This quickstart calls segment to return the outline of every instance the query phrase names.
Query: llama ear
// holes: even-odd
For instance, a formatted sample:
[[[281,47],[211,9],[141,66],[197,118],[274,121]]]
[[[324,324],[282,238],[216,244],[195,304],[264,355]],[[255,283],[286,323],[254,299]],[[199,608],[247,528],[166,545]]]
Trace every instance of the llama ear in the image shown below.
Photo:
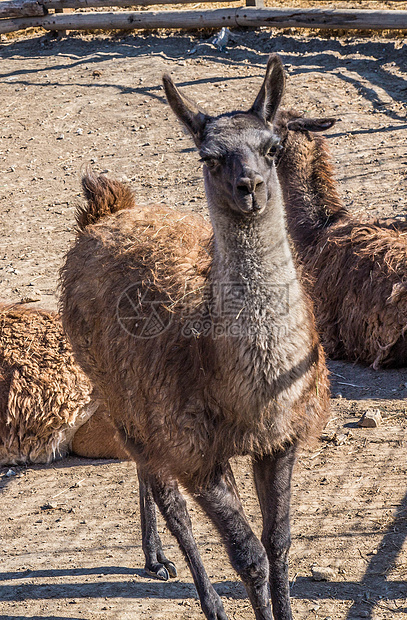
[[[298,118],[287,123],[287,129],[294,131],[303,131],[320,132],[325,131],[331,128],[336,122],[342,119],[328,118],[323,118],[319,119],[315,118]]]
[[[205,126],[210,117],[203,112],[193,101],[179,91],[168,74],[163,75],[163,83],[168,103],[176,116],[188,130],[192,136],[197,147],[199,147],[202,141]]]
[[[266,122],[272,122],[275,116],[283,95],[285,83],[285,78],[283,65],[280,57],[276,54],[271,54],[267,64],[266,74],[261,88],[252,107],[249,112],[256,115]]]

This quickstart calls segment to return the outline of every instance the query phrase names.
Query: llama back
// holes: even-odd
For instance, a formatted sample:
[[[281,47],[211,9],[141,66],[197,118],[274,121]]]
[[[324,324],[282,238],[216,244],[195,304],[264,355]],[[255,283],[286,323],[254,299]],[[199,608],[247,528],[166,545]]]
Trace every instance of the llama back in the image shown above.
[[[129,202],[126,197],[127,188],[121,182],[108,180],[103,176],[95,177],[87,175],[83,180],[87,205],[77,210],[77,221],[96,222],[88,225],[79,231],[76,244],[67,255],[67,266],[61,270],[62,286],[61,306],[69,306],[69,322],[76,333],[85,334],[93,323],[105,298],[110,309],[110,325],[134,336],[143,338],[147,334],[138,332],[138,318],[141,319],[141,331],[151,312],[165,326],[172,314],[181,313],[184,301],[190,304],[199,302],[210,261],[210,228],[203,218],[195,214],[183,214],[162,205],[129,208]],[[147,287],[146,297],[141,304],[138,294],[140,286]],[[106,204],[115,205],[115,212],[106,208]],[[87,298],[89,289],[93,291],[90,304]],[[151,305],[157,295],[160,303]],[[123,280],[127,272],[131,277]],[[140,312],[146,316],[137,316]]]
[[[185,359],[185,374],[188,374],[188,347],[183,347],[174,335],[174,341],[169,336],[172,324],[202,302],[211,254],[211,229],[203,218],[195,214],[184,214],[162,205],[152,205],[117,211],[79,232],[75,247],[68,253],[66,267],[61,271],[62,283],[61,302],[64,308],[64,324],[74,344],[74,353],[80,365],[108,401],[112,384],[116,385],[115,395],[108,404],[116,420],[142,402],[141,410],[148,412],[147,402],[160,408],[161,393],[168,393],[167,373],[162,370],[163,357],[178,365],[180,357]],[[136,423],[151,437],[159,430],[154,424],[164,425],[164,416],[157,421],[157,416],[141,420],[135,415]],[[126,394],[132,390],[133,379],[129,367],[134,369],[136,383],[145,385],[129,403]],[[98,177],[96,194],[103,191],[105,179]],[[134,432],[134,423],[126,419],[122,423],[130,426],[129,431]],[[117,394],[118,385],[126,387]]]
[[[316,247],[310,248],[304,259],[305,267],[314,274],[314,298],[318,300],[317,322],[327,354],[334,358],[346,358],[371,364],[376,368],[387,365],[405,364],[407,360],[407,347],[404,337],[407,321],[407,244],[404,232],[382,227],[373,223],[363,222],[350,218],[346,222],[336,224],[324,232]]]
[[[59,318],[54,313],[11,308],[3,305],[0,312],[0,464],[14,464],[30,462],[48,462],[55,458],[63,456],[68,451],[74,431],[93,413],[90,398],[91,389],[89,381],[74,361],[73,354],[64,334]]]

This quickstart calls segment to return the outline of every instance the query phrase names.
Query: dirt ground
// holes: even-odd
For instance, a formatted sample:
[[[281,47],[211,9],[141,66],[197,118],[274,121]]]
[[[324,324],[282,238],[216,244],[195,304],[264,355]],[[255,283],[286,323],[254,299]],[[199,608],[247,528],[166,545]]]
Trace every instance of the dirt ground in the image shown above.
[[[63,41],[36,34],[0,44],[0,299],[15,302],[32,298],[34,307],[56,308],[58,269],[74,235],[73,214],[79,195],[80,172],[87,164],[130,181],[140,203],[167,201],[183,209],[206,210],[198,155],[165,104],[160,83],[162,72],[170,72],[183,89],[210,111],[249,107],[261,81],[269,52],[279,51],[289,74],[285,103],[311,115],[337,116],[341,120],[330,133],[329,139],[343,198],[353,213],[406,219],[407,141],[407,46],[402,38],[327,38],[262,30],[236,33],[236,40],[223,53],[210,44],[211,36],[171,33],[125,36],[73,35]],[[406,419],[407,371],[379,372],[339,362],[332,364],[332,418],[320,443],[300,456],[294,479],[290,572],[294,618],[336,620],[367,618],[374,620],[401,619],[407,616],[407,506]],[[0,619],[106,619],[188,620],[202,617],[191,576],[172,538],[160,520],[160,530],[169,556],[178,564],[179,578],[165,583],[147,577],[143,571],[136,476],[132,463],[82,460],[73,457],[47,466],[1,468],[0,473],[1,508],[0,515]],[[194,530],[206,567],[231,619],[253,619],[252,609],[212,527],[191,501]],[[255,531],[260,533],[260,520],[248,462],[242,458],[234,464],[244,504]],[[359,429],[355,423],[368,407],[379,408],[384,422],[376,429]],[[331,567],[334,572],[330,582],[312,581],[312,565]]]

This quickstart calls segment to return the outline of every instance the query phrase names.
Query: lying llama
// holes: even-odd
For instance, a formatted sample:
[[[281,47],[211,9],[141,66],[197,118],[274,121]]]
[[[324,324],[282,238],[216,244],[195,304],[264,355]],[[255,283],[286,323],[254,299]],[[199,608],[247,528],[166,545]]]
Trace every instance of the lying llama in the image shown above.
[[[90,205],[78,214],[82,229],[61,273],[63,322],[78,360],[108,406],[124,445],[136,462],[144,490],[153,497],[188,561],[206,618],[227,620],[221,601],[209,581],[192,534],[191,523],[177,480],[189,490],[220,531],[232,564],[244,582],[257,620],[270,620],[269,579],[275,620],[291,620],[288,578],[290,480],[297,444],[319,430],[327,418],[328,392],[324,356],[316,335],[310,303],[299,283],[286,232],[283,204],[274,162],[277,141],[271,125],[282,95],[285,77],[280,59],[275,55],[270,58],[263,84],[250,112],[234,112],[211,118],[178,91],[169,76],[164,77],[165,92],[172,110],[190,132],[203,160],[205,185],[213,232],[213,242],[203,242],[204,220],[196,214],[185,215],[163,206],[122,211],[119,201],[112,206],[112,215],[105,218],[109,180],[85,176],[83,183]],[[233,455],[250,454],[263,517],[262,543],[255,537],[244,514],[229,463]],[[156,564],[168,565],[153,531],[143,529],[143,548],[148,562],[156,555]]]
[[[59,317],[54,313],[2,305],[0,309],[0,466],[30,463],[46,463],[63,456],[71,450],[82,456],[118,457],[123,459],[124,453],[114,441],[114,430],[98,401],[91,398],[91,387],[89,381],[74,360],[71,348],[63,332]]]
[[[314,301],[317,325],[326,354],[333,359],[346,359],[371,365],[375,368],[405,366],[407,362],[407,231],[379,223],[359,220],[347,212],[338,196],[325,138],[313,133],[326,130],[334,124],[335,119],[306,119],[294,112],[280,111],[274,127],[282,142],[277,164],[277,170],[285,201],[289,231],[301,261],[311,278],[311,295]]]

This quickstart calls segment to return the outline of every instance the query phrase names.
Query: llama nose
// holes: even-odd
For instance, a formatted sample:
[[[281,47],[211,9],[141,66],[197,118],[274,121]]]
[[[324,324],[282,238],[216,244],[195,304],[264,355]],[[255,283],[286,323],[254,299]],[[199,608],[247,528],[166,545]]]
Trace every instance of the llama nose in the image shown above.
[[[244,176],[240,177],[237,181],[236,186],[239,191],[243,193],[252,194],[264,183],[263,179],[261,175],[253,171],[254,172],[246,172]]]

